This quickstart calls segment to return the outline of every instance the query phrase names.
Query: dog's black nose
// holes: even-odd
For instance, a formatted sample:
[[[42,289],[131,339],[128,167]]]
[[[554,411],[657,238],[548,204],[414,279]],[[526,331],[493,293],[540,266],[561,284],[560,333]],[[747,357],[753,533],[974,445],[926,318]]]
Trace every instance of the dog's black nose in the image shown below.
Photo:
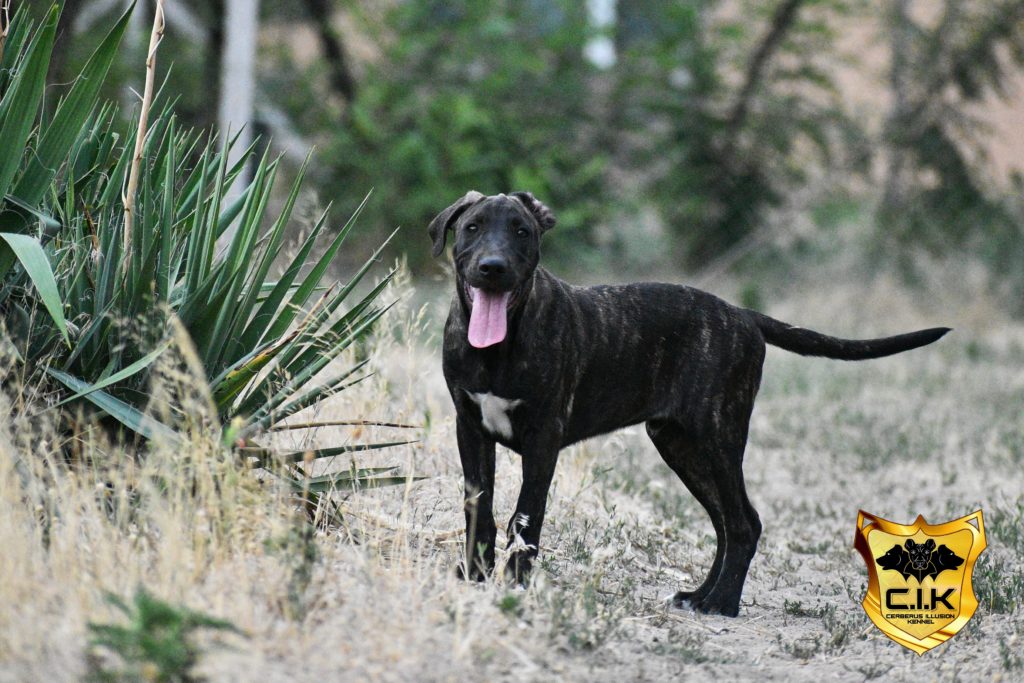
[[[504,275],[508,270],[509,265],[507,259],[499,256],[488,256],[481,259],[478,265],[479,272],[486,277],[498,277]]]

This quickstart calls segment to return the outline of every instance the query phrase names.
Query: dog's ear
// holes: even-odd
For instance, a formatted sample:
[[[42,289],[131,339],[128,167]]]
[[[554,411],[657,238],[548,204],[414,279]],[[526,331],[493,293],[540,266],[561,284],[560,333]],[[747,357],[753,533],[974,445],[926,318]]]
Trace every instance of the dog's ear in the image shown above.
[[[909,550],[913,550],[917,545],[912,539],[908,539],[905,544],[905,547]]]
[[[924,546],[925,550],[929,550],[929,551],[933,550],[936,546],[935,541],[932,539],[928,539],[924,544]]]
[[[531,213],[537,221],[544,233],[556,224],[557,220],[553,212],[544,204],[535,198],[530,192],[524,191],[511,192],[511,196],[516,197]]]
[[[447,233],[459,216],[468,208],[484,198],[484,195],[476,191],[469,191],[460,199],[437,215],[431,222],[428,229],[429,235],[434,244],[432,253],[435,258],[441,255],[444,250]]]

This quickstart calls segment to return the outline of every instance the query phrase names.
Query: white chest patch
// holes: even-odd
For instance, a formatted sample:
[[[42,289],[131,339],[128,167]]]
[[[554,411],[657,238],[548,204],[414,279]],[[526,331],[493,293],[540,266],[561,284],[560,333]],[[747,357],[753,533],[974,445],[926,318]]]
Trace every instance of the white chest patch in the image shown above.
[[[510,417],[511,411],[523,402],[518,399],[514,400],[504,399],[489,393],[475,393],[467,392],[470,398],[480,406],[483,425],[485,429],[494,434],[510,439],[513,433]]]

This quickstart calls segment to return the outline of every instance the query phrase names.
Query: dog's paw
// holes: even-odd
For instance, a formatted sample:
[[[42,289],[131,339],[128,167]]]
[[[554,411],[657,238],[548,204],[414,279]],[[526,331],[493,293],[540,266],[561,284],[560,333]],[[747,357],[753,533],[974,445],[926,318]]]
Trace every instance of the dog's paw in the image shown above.
[[[673,606],[680,609],[689,610],[693,610],[695,602],[701,600],[702,594],[696,591],[678,591],[670,599]]]
[[[520,586],[524,587],[528,585],[530,575],[532,571],[533,558],[525,552],[513,552],[510,556],[508,562],[505,567],[504,573],[506,581],[515,586]]]
[[[716,614],[731,617],[738,617],[739,609],[738,600],[725,599],[712,593],[702,595],[697,592],[688,592],[682,591],[675,594],[672,600],[674,607],[690,610],[705,614]]]
[[[484,569],[479,563],[475,563],[469,570],[467,575],[465,563],[459,562],[455,568],[455,572],[458,579],[473,582],[485,582],[493,570],[493,567]]]

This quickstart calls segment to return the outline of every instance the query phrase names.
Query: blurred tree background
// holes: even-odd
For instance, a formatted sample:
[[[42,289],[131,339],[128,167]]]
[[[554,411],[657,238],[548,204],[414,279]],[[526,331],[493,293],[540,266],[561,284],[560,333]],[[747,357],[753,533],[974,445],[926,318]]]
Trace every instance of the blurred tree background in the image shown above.
[[[168,30],[161,69],[172,92],[184,93],[176,109],[187,124],[245,130],[296,168],[312,145],[318,149],[310,175],[322,202],[332,201],[344,217],[370,189],[376,191],[362,219],[369,244],[402,225],[394,246],[420,275],[433,272],[423,228],[434,214],[470,188],[487,193],[528,189],[553,207],[561,222],[546,246],[545,260],[557,270],[676,273],[687,276],[767,267],[782,250],[798,250],[818,231],[855,231],[866,263],[896,268],[912,282],[925,259],[968,259],[981,263],[1010,309],[1024,314],[1024,179],[1024,0],[452,0],[277,0],[167,0]],[[63,84],[87,56],[77,36],[109,24],[126,0],[66,0],[50,82]],[[152,8],[142,0],[111,78],[127,117],[134,107]],[[795,215],[809,216],[809,227],[782,239]],[[48,3],[12,0],[40,14]]]

